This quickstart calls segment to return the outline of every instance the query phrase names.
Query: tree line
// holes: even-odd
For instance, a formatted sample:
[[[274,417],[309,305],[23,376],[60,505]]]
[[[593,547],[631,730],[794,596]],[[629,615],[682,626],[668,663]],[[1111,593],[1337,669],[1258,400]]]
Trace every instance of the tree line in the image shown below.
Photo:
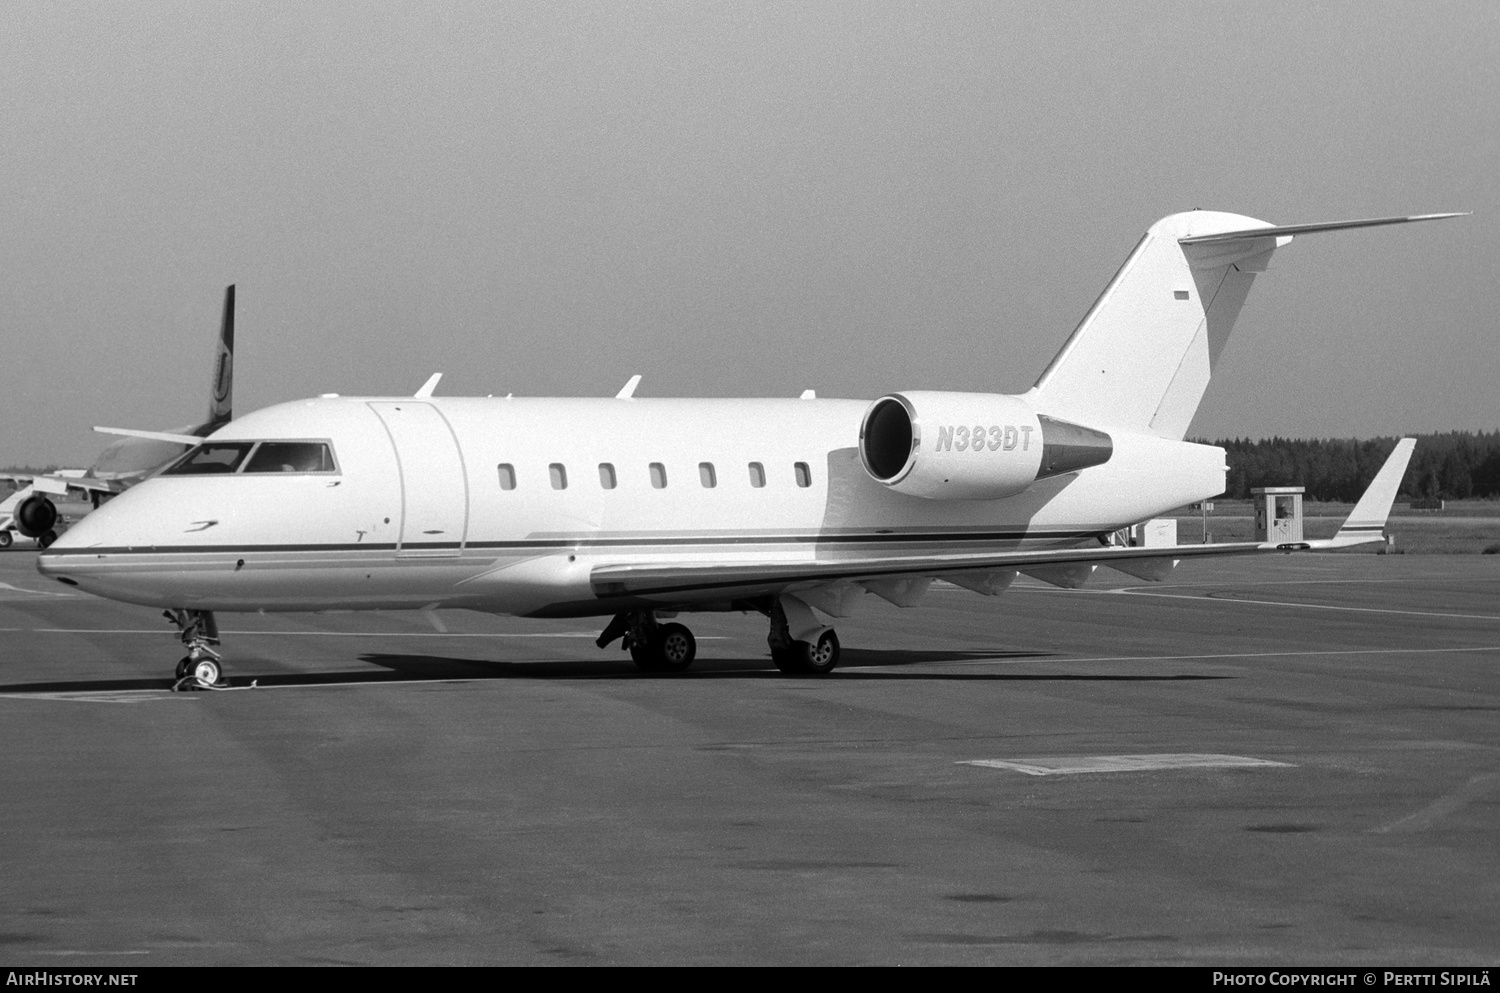
[[[1262,440],[1237,439],[1206,442],[1226,449],[1228,467],[1226,498],[1248,498],[1252,487],[1286,485],[1303,485],[1310,500],[1351,502],[1357,499],[1392,450],[1397,438],[1301,440],[1276,437]],[[1500,430],[1493,432],[1454,432],[1416,436],[1418,441],[1399,493],[1407,497],[1455,499],[1500,497]]]

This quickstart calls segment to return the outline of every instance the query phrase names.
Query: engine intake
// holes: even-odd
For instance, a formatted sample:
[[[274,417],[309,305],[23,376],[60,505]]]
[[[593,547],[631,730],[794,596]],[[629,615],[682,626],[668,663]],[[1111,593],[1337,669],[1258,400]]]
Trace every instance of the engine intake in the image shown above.
[[[1109,434],[1038,414],[1018,396],[945,392],[908,392],[888,395],[873,402],[862,421],[859,445],[862,461],[871,477],[901,493],[928,499],[997,499],[1021,493],[1038,480],[1108,462],[1114,448]]]
[[[54,527],[58,520],[58,513],[54,504],[47,498],[39,494],[34,494],[23,500],[14,513],[15,528],[24,536],[34,538],[44,535]]]

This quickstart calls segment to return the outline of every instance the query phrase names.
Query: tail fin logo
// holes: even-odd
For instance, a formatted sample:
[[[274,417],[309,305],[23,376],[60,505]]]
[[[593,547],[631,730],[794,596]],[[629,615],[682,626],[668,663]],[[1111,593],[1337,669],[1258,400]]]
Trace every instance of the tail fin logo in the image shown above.
[[[221,349],[218,356],[213,389],[213,398],[216,404],[222,404],[228,399],[232,383],[232,354],[225,349]]]

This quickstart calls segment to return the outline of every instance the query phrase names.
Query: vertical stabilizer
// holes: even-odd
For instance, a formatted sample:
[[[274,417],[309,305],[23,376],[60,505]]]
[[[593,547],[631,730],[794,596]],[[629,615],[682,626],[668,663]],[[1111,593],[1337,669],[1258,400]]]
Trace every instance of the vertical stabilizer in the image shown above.
[[[1151,227],[1033,388],[1031,398],[1047,413],[1090,426],[1111,427],[1177,440],[1184,436],[1257,273],[1265,269],[1274,250],[1290,237],[1256,237],[1202,246],[1181,244],[1181,239],[1200,235],[1271,228],[1270,223],[1234,214],[1196,211],[1168,216]]]
[[[232,419],[233,358],[234,338],[235,285],[231,284],[226,288],[220,329],[217,344],[210,394],[211,398],[206,427],[216,428]]]
[[[1111,428],[1180,440],[1187,431],[1257,273],[1265,270],[1274,251],[1301,234],[1407,223],[1462,215],[1440,214],[1280,226],[1230,213],[1195,211],[1167,216],[1153,225],[1028,394],[1037,408],[1050,415],[1094,427]]]

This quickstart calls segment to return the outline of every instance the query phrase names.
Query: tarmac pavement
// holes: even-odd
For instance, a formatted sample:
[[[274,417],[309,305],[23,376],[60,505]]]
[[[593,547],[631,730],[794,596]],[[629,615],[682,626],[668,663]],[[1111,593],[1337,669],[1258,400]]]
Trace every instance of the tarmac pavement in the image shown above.
[[[997,599],[937,584],[921,608],[901,610],[871,596],[857,617],[838,622],[845,661],[829,679],[786,678],[771,666],[759,615],[684,615],[699,639],[699,661],[683,676],[643,675],[620,650],[594,648],[599,623],[444,614],[445,634],[416,614],[221,615],[230,691],[167,693],[179,646],[158,612],[83,596],[36,574],[34,551],[9,549],[0,564],[0,964],[75,967],[187,964],[1497,964],[1500,956],[1500,556],[1307,555],[1186,563],[1163,585],[1101,571],[1088,589],[1064,592],[1024,578]]]

